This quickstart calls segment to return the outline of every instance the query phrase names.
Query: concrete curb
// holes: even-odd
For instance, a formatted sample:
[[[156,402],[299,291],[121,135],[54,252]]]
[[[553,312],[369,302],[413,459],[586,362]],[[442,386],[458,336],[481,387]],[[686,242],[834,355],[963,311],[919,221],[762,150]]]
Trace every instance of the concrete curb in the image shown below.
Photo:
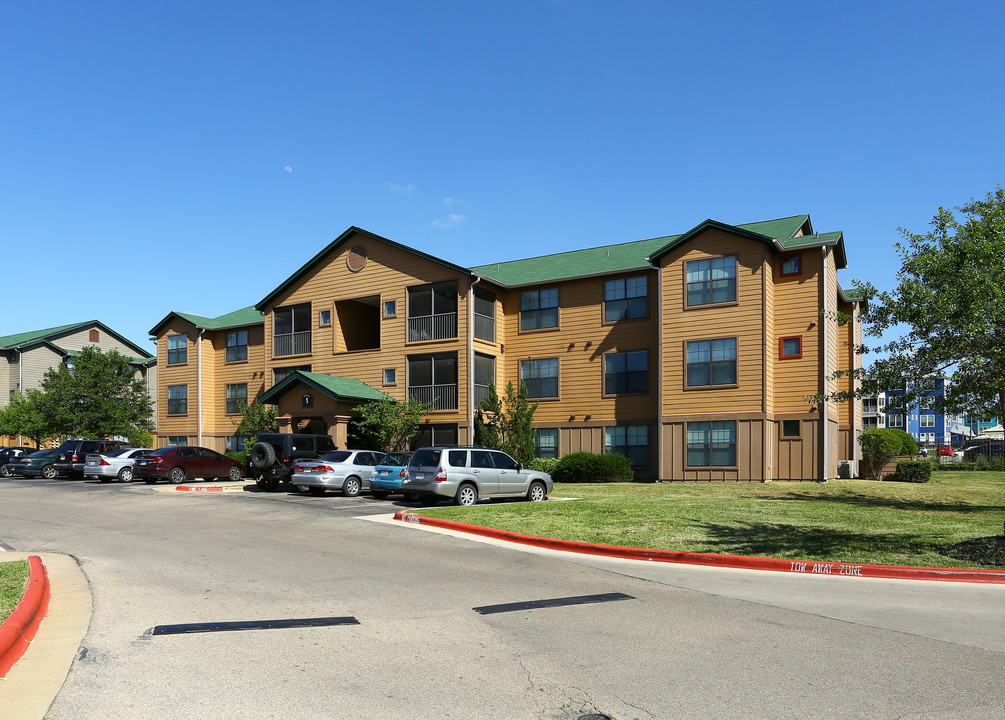
[[[797,561],[782,559],[645,549],[595,544],[538,537],[463,523],[412,514],[407,510],[398,510],[393,519],[406,523],[441,528],[478,535],[521,544],[562,551],[618,558],[730,568],[749,569],[802,574],[826,575],[863,578],[898,579],[1005,584],[1005,570],[984,570],[980,569],[917,567],[809,561]]]
[[[15,610],[0,627],[0,678],[5,678],[16,662],[21,659],[35,635],[47,611],[50,598],[50,587],[47,573],[40,557],[32,555],[28,558],[30,569],[29,581],[24,595]]]

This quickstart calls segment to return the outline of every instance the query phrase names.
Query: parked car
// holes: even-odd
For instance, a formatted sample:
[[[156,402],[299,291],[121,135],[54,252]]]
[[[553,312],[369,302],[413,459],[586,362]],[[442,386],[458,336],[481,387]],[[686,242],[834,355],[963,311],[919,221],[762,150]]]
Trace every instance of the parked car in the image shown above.
[[[28,465],[32,456],[41,453],[54,453],[54,450],[45,450],[39,451],[33,448],[28,448],[28,453],[17,455],[12,455],[0,469],[0,476],[7,477],[23,476],[25,467]]]
[[[375,451],[346,449],[335,451],[315,461],[299,461],[295,464],[291,482],[300,491],[322,496],[327,490],[339,490],[344,496],[351,497],[370,489],[371,476],[377,463],[384,457],[384,453]]]
[[[407,477],[407,466],[411,457],[411,453],[394,452],[385,454],[374,469],[370,479],[370,486],[373,497],[384,500],[389,494],[402,492],[402,483]]]
[[[180,484],[190,478],[238,480],[244,476],[245,468],[241,463],[212,450],[205,448],[190,446],[178,446],[158,449],[135,457],[133,467],[133,478],[144,479],[147,484],[154,484],[160,479],[165,479],[174,484]]]
[[[107,454],[128,447],[128,443],[121,441],[99,439],[91,440],[78,440],[67,440],[57,448],[54,466],[59,474],[75,478],[82,478],[86,454]]]
[[[33,448],[19,446],[7,447],[0,448],[0,477],[10,477],[12,471],[8,466],[11,461],[16,461],[27,456],[36,450]]]
[[[127,448],[106,454],[90,454],[86,456],[83,474],[87,478],[98,478],[102,482],[108,483],[115,479],[125,482],[133,482],[133,467],[136,457],[152,452],[152,448]]]
[[[965,461],[973,461],[979,458],[994,459],[1005,459],[1005,440],[989,438],[971,440],[962,450],[962,459]]]
[[[430,448],[417,449],[410,460],[407,470],[407,478],[403,486],[406,496],[412,495],[428,505],[441,499],[452,498],[459,505],[467,506],[475,504],[481,498],[523,497],[531,501],[544,501],[553,489],[553,479],[546,473],[528,470],[505,452],[484,448]]]
[[[55,458],[58,448],[55,449],[45,450],[34,453],[28,457],[28,462],[19,469],[26,478],[42,477],[46,479],[54,479],[58,474],[55,467]]]
[[[299,460],[318,459],[336,450],[334,442],[330,436],[298,433],[264,433],[258,435],[255,443],[249,451],[249,463],[254,477],[259,487],[268,490],[276,490],[282,482],[290,482],[294,464]]]

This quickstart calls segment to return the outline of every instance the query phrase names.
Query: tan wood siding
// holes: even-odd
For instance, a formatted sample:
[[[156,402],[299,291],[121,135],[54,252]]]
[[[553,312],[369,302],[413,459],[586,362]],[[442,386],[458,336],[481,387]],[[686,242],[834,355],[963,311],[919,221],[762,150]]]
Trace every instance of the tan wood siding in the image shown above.
[[[158,447],[166,445],[168,436],[185,436],[190,438],[190,442],[194,442],[198,434],[197,391],[197,366],[195,342],[198,332],[193,325],[179,318],[175,318],[162,328],[157,340],[158,373],[157,380],[157,398],[158,416],[157,425]],[[187,413],[183,415],[168,415],[167,387],[187,384],[188,390]],[[182,334],[188,334],[186,349],[186,363],[170,365],[167,362],[168,354],[168,336]]]
[[[804,398],[820,390],[820,374],[822,322],[832,322],[820,316],[820,294],[823,265],[820,251],[816,248],[801,253],[802,274],[791,277],[780,277],[780,261],[782,256],[777,256],[775,271],[774,331],[772,353],[774,368],[773,383],[774,413],[804,412],[811,407]],[[802,340],[802,357],[797,359],[780,359],[780,342],[783,337],[799,336]]]
[[[700,482],[753,481],[760,482],[768,478],[763,477],[761,471],[765,432],[762,424],[766,420],[737,418],[717,417],[717,420],[735,419],[737,423],[737,466],[718,468],[714,467],[692,468],[686,465],[687,447],[686,420],[663,422],[660,429],[663,455],[660,466],[660,476],[663,481],[695,481]]]

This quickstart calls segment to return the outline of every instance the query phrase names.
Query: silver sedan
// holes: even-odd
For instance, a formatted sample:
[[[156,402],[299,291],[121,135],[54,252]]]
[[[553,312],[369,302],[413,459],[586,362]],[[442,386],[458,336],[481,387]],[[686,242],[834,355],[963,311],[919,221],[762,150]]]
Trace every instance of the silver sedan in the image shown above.
[[[295,464],[291,480],[293,485],[301,492],[309,492],[316,495],[322,495],[329,490],[341,491],[344,496],[351,497],[370,489],[370,479],[375,467],[386,453],[366,450],[346,450],[334,451],[318,460],[300,461]]]
[[[83,473],[86,478],[97,478],[106,483],[116,479],[125,482],[133,482],[133,466],[136,457],[152,451],[150,448],[127,448],[107,454],[90,454],[86,456]]]

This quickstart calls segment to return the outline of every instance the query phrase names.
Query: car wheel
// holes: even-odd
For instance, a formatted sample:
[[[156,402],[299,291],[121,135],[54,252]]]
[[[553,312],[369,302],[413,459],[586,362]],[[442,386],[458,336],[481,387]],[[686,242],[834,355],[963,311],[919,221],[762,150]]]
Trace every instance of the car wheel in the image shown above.
[[[457,491],[455,498],[456,505],[465,506],[471,506],[478,502],[478,492],[476,487],[469,483],[464,483]]]
[[[271,444],[264,442],[259,442],[254,444],[250,453],[250,460],[252,465],[255,469],[262,470],[268,469],[274,465],[276,461],[276,456],[275,449]]]
[[[344,482],[342,489],[342,494],[347,497],[354,497],[360,494],[361,484],[359,478],[350,475]]]
[[[7,465],[0,465],[0,477],[6,478],[10,477],[10,472]]]
[[[185,482],[186,478],[186,474],[184,469],[180,467],[175,467],[170,470],[168,478],[169,482],[176,485]]]
[[[240,480],[242,475],[241,469],[236,466],[231,466],[228,471],[227,475],[227,479],[232,482],[236,482]]]
[[[47,465],[42,469],[41,473],[44,479],[54,479],[57,475],[56,468],[52,465]]]
[[[545,500],[547,496],[547,492],[544,483],[537,481],[531,483],[527,495],[527,501],[537,502]]]
[[[319,496],[323,496],[326,492],[326,488],[318,486],[310,486],[309,491],[312,495]]]
[[[124,482],[133,482],[133,471],[131,467],[123,467],[118,473],[118,477],[119,481]]]
[[[390,493],[383,491],[372,491],[372,494],[375,499],[382,500],[386,499]]]
[[[267,491],[272,491],[278,489],[279,481],[276,477],[263,476],[259,476],[256,480],[257,486]]]

